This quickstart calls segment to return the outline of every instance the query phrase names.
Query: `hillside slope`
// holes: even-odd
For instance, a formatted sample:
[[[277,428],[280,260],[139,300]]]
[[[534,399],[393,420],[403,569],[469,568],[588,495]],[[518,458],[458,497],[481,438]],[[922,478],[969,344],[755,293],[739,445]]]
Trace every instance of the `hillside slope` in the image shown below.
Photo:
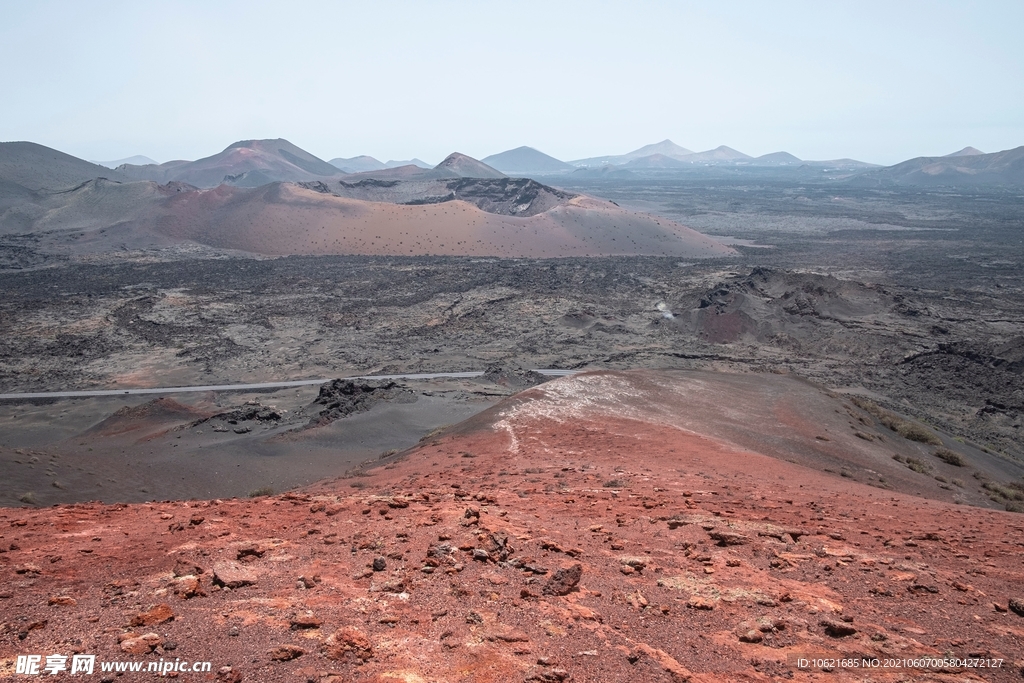
[[[865,172],[852,178],[849,182],[860,186],[978,187],[1005,187],[1018,188],[1024,186],[1024,146],[990,154],[970,153],[965,150],[950,156],[938,157],[919,157],[888,167]]]
[[[272,182],[285,181],[305,181],[337,177],[344,174],[341,170],[283,139],[268,140],[247,140],[234,143],[218,154],[191,162],[174,161],[159,165],[134,166],[129,164],[118,167],[118,171],[128,178],[135,180],[148,180],[160,183],[175,181],[206,188],[227,184],[243,187],[255,187]]]
[[[241,499],[114,505],[91,503],[34,510],[0,509],[6,552],[0,555],[4,600],[18,617],[0,644],[0,674],[13,676],[15,654],[30,651],[69,653],[71,640],[102,661],[212,660],[218,680],[471,681],[720,681],[821,680],[822,666],[799,667],[798,657],[879,659],[871,680],[981,680],[976,670],[941,661],[953,657],[1002,662],[999,668],[985,668],[985,681],[1017,681],[1024,663],[1019,651],[1024,574],[1019,562],[1024,524],[1017,515],[911,497],[818,472],[651,418],[641,409],[620,410],[612,392],[627,390],[627,407],[641,408],[647,380],[601,372],[546,384],[513,397],[489,412],[342,478],[290,493]],[[833,665],[827,680],[862,681],[862,668]]]

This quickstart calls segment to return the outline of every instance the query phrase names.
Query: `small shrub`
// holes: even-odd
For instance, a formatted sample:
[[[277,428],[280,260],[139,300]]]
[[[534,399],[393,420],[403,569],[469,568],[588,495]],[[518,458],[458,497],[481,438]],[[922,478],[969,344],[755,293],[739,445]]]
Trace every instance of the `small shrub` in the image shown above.
[[[923,474],[927,474],[930,471],[930,467],[925,463],[915,458],[911,457],[906,459],[906,466],[913,471]]]
[[[19,497],[19,501],[25,504],[30,505],[36,505],[37,501],[33,492],[27,492]]]
[[[624,479],[613,479],[607,481],[603,483],[603,487],[612,488],[623,488],[628,485],[628,481]]]
[[[898,454],[893,454],[892,459],[898,462],[905,463],[906,461],[904,457]]]
[[[1024,492],[1015,488],[1009,488],[993,482],[986,482],[981,486],[991,494],[989,497],[993,500],[1000,500],[1024,502]]]
[[[934,478],[935,480],[940,482],[943,483],[949,483],[947,479],[944,477],[939,475],[935,475]]]
[[[441,434],[443,432],[452,426],[451,424],[445,424],[437,427],[433,429],[422,437],[420,438],[420,442],[426,441]]]
[[[950,483],[954,486],[955,486],[959,488],[964,488],[964,482],[959,479],[955,478],[950,481]]]
[[[261,487],[249,492],[248,497],[253,498],[273,495],[274,493],[273,489],[268,486],[264,486],[266,487]]]
[[[398,449],[391,449],[384,451],[379,455],[378,459],[382,460],[392,456],[399,452]]]
[[[877,418],[883,425],[899,434],[906,439],[932,445],[941,445],[941,440],[929,430],[914,422],[910,421],[882,408],[873,402],[857,397],[851,399],[854,404]]]
[[[368,484],[365,481],[357,480],[350,483],[349,485],[351,488],[360,489],[366,488]]]
[[[1005,510],[1009,512],[1024,513],[1024,503],[1014,501],[1012,502],[1007,502],[1005,505]]]
[[[846,468],[842,468],[839,475],[845,478],[853,478],[853,474],[847,469]]]
[[[941,440],[933,433],[929,430],[915,423],[897,418],[898,422],[897,426],[891,428],[905,438],[914,441],[931,445],[937,445],[941,444]]]
[[[933,455],[943,461],[951,465],[958,467],[965,467],[967,463],[963,457],[958,453],[947,448],[939,447],[934,451]]]

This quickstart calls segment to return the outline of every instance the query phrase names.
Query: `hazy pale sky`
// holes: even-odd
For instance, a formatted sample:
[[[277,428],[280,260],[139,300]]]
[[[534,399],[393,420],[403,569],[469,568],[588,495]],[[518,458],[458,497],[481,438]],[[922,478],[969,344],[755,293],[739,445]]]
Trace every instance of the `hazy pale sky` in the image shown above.
[[[805,159],[853,158],[880,163],[951,152],[970,144],[988,152],[1024,145],[1024,1],[704,2],[424,2],[67,2],[0,0],[0,140],[32,140],[87,159],[111,160],[142,153],[160,161],[208,156],[241,139],[283,137],[324,159],[369,154],[383,160],[416,157],[435,163],[455,149],[478,158],[526,144],[563,159],[621,153],[667,138],[696,152],[725,144],[755,156],[783,149]]]

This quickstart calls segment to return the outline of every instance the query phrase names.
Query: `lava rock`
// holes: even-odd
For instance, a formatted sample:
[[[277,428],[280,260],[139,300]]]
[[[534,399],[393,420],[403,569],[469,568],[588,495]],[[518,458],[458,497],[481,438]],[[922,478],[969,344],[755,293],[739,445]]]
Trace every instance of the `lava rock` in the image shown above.
[[[566,595],[574,590],[579,583],[582,576],[583,569],[581,564],[577,563],[567,568],[561,568],[557,570],[547,582],[543,589],[543,593],[547,595],[555,595],[559,596]]]

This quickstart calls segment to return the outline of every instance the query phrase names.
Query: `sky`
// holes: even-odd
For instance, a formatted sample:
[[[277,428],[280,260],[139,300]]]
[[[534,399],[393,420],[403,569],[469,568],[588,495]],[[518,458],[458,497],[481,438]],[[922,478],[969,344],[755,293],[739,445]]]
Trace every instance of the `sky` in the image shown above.
[[[990,152],[1024,145],[1024,1],[1003,1],[691,2],[600,1],[432,2],[143,2],[0,0],[0,141],[31,140],[89,160],[112,160],[140,154],[162,161],[210,156],[236,140],[283,137],[323,159],[369,154],[382,160],[419,158],[435,164],[454,150],[479,158],[526,144],[564,160],[625,152],[666,138],[697,152],[724,144],[754,156],[784,150],[804,159],[853,158],[886,165],[917,156],[943,155],[969,145]]]

